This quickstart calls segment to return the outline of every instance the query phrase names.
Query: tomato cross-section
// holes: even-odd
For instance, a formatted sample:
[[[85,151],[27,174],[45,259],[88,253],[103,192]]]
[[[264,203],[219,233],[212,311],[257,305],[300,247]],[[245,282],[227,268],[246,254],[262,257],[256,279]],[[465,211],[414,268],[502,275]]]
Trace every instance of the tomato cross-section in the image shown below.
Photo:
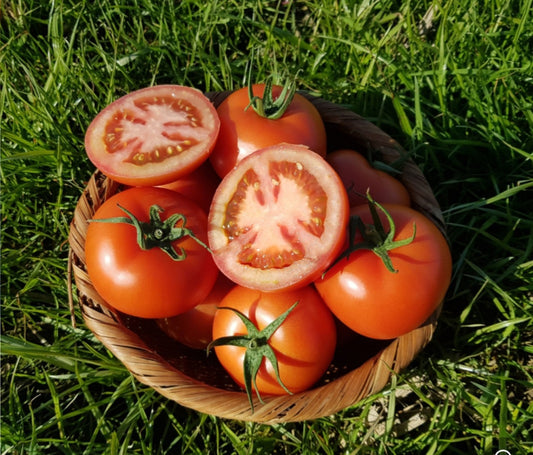
[[[242,160],[222,181],[214,197],[209,216],[209,241],[215,260],[221,271],[238,284],[263,291],[274,291],[302,286],[320,275],[337,255],[343,243],[348,215],[348,201],[346,192],[339,177],[324,159],[304,146],[287,144],[279,144],[256,152]]]
[[[216,141],[220,124],[215,108],[201,92],[193,88],[175,85],[161,85],[135,91],[115,101],[102,110],[91,123],[86,133],[85,144],[87,153],[92,162],[105,174],[119,182],[131,185],[157,185],[169,182],[193,170],[206,160]]]

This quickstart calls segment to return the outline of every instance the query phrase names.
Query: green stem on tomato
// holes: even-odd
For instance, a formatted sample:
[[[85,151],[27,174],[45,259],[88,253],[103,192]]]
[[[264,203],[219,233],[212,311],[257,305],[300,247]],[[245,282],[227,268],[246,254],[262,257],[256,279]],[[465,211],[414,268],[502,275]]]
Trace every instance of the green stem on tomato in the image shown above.
[[[239,317],[246,327],[247,331],[247,335],[226,336],[214,340],[207,346],[207,354],[213,347],[226,345],[237,346],[246,348],[243,364],[243,369],[245,388],[251,408],[253,414],[254,408],[252,397],[252,384],[260,402],[263,403],[256,382],[256,378],[264,358],[268,359],[274,370],[277,380],[280,385],[288,394],[292,394],[282,382],[279,373],[278,362],[274,351],[268,342],[273,333],[278,329],[299,302],[297,301],[286,311],[279,316],[262,330],[259,330],[249,318],[239,311],[233,308],[227,307],[219,307],[219,310],[231,310]]]
[[[246,110],[251,106],[258,115],[265,118],[274,120],[279,118],[285,113],[293,98],[296,91],[296,85],[295,78],[284,84],[281,92],[276,99],[273,98],[272,89],[272,80],[270,77],[265,83],[263,97],[257,96],[253,94],[252,70],[251,72],[252,65],[248,63],[247,80],[248,93],[250,102],[245,109]]]
[[[413,222],[413,234],[408,238],[401,240],[394,240],[396,229],[395,223],[390,214],[382,205],[372,199],[369,193],[366,195],[373,223],[366,225],[358,215],[351,215],[349,222],[349,243],[347,248],[334,262],[330,268],[344,258],[347,258],[354,252],[361,249],[371,250],[381,259],[388,270],[393,273],[397,273],[390,258],[389,251],[409,244],[414,241],[416,234],[416,224]],[[378,213],[378,209],[384,214],[389,225],[389,232],[386,231],[380,218]],[[359,231],[363,240],[359,242],[355,241],[357,231]]]
[[[186,251],[181,247],[173,245],[174,242],[188,236],[210,252],[208,246],[194,235],[193,231],[186,227],[186,218],[183,214],[176,213],[172,215],[164,221],[162,221],[160,215],[164,210],[156,204],[152,205],[149,210],[149,214],[150,222],[145,222],[139,221],[128,209],[117,204],[120,209],[126,213],[127,217],[116,217],[104,219],[91,219],[90,222],[114,223],[122,223],[129,224],[135,227],[137,235],[137,243],[142,250],[147,250],[158,247],[176,261],[181,261],[186,259],[187,255]]]

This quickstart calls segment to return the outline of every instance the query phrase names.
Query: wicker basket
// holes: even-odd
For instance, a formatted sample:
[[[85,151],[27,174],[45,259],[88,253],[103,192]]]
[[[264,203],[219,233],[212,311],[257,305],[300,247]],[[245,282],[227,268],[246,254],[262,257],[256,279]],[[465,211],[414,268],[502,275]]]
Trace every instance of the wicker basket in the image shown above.
[[[394,340],[385,342],[359,338],[355,343],[338,346],[333,363],[319,384],[310,390],[289,396],[265,397],[265,404],[257,402],[252,414],[246,394],[236,386],[219,365],[215,356],[206,357],[205,352],[190,349],[169,338],[160,331],[154,321],[129,317],[110,309],[94,289],[86,272],[84,246],[88,221],[103,202],[119,190],[119,185],[97,172],[91,178],[76,207],[71,225],[69,239],[70,247],[69,266],[75,280],[80,308],[86,325],[105,346],[118,358],[139,381],[153,388],[166,397],[192,409],[225,418],[266,423],[301,421],[333,414],[384,388],[393,374],[406,367],[432,337],[440,308],[422,327]],[[351,147],[363,152],[369,151],[383,161],[391,163],[401,155],[402,149],[395,141],[374,125],[356,114],[322,99],[309,96],[325,122],[330,148]],[[444,224],[439,207],[425,178],[418,167],[409,160],[405,165],[401,178],[411,195],[414,208],[425,214],[444,232]],[[216,107],[229,93],[218,92],[208,95]]]

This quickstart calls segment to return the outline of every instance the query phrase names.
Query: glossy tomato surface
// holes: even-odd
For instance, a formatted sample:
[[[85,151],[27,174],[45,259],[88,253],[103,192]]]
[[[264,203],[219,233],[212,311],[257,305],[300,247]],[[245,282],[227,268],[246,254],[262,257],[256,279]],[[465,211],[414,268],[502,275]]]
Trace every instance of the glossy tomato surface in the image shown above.
[[[285,113],[278,119],[267,119],[257,114],[251,106],[247,108],[250,102],[247,87],[232,92],[218,107],[217,111],[220,118],[220,131],[216,145],[210,157],[211,162],[216,172],[223,178],[241,159],[255,151],[282,142],[305,145],[323,157],[326,153],[326,134],[323,122],[318,111],[311,102],[297,92]],[[254,95],[263,97],[265,84],[254,84],[253,89]],[[273,97],[277,98],[282,90],[281,86],[273,86]]]
[[[85,146],[88,157],[96,167],[109,177],[124,184],[135,186],[149,186],[167,183],[180,177],[195,169],[206,160],[214,145],[218,134],[220,122],[214,106],[200,91],[193,88],[176,85],[160,85],[134,91],[116,100],[103,109],[94,119],[88,127],[85,138]]]
[[[160,318],[173,316],[185,312],[203,301],[210,292],[218,275],[218,271],[209,251],[188,235],[171,243],[174,247],[187,255],[183,260],[175,260],[159,248],[141,249],[137,241],[137,232],[133,225],[122,222],[116,223],[91,221],[87,230],[85,248],[85,261],[90,280],[98,293],[108,304],[118,310],[130,315],[146,318]],[[207,240],[207,217],[198,205],[189,199],[169,190],[159,188],[143,187],[128,189],[111,197],[98,209],[93,217],[94,221],[127,216],[120,207],[126,208],[130,212],[141,222],[149,222],[149,208],[156,203],[162,210],[159,215],[163,221],[173,214],[182,214],[186,219],[185,223],[179,220],[175,227],[184,227],[189,229],[205,244]]]
[[[288,144],[281,144],[260,150],[243,159],[222,181],[215,194],[209,213],[208,239],[215,261],[222,272],[237,284],[264,291],[279,291],[305,285],[317,278],[339,253],[344,241],[349,212],[347,195],[339,176],[324,159],[305,147]]]
[[[162,188],[166,188],[177,192],[191,199],[195,202],[207,213],[208,213],[213,196],[221,180],[215,172],[209,162],[205,161],[201,166],[189,173],[165,185],[161,185]]]
[[[343,258],[327,271],[324,277],[315,282],[316,288],[328,306],[340,321],[356,332],[367,337],[379,339],[392,339],[415,329],[425,322],[444,299],[451,278],[452,262],[449,248],[444,237],[431,221],[420,213],[406,206],[383,204],[394,220],[396,228],[395,241],[412,237],[414,222],[416,226],[416,234],[412,243],[393,249],[389,253],[395,273],[388,270],[381,259],[372,251],[363,249],[352,252],[348,258]],[[367,205],[351,209],[352,215],[358,215],[367,224],[372,224],[372,218]],[[380,213],[384,226],[388,227],[385,217]]]
[[[314,288],[310,285],[298,290],[278,293],[264,293],[239,286],[231,290],[221,303],[220,307],[228,307],[236,309],[248,317],[259,330],[263,329],[292,306],[295,302],[299,302],[278,329],[273,333],[268,342],[276,354],[281,380],[291,393],[295,393],[308,389],[320,379],[332,361],[336,344],[336,329],[334,320],[330,312]],[[216,346],[215,351],[221,364],[241,387],[244,387],[243,365],[245,348],[234,346]],[[247,334],[247,328],[233,311],[225,309],[219,309],[216,314],[213,326],[213,339],[230,336]],[[263,360],[256,379],[259,393],[278,395],[286,393],[278,382],[270,362]]]
[[[410,206],[410,196],[405,186],[397,179],[391,175],[381,170],[372,167],[367,159],[361,154],[354,150],[348,149],[341,149],[328,154],[326,159],[337,172],[341,178],[347,190],[350,202],[350,206],[367,205],[367,200],[365,196],[368,191],[374,200],[380,203],[385,203],[398,204]]]
[[[235,285],[220,272],[216,282],[207,298],[193,308],[182,314],[169,318],[158,319],[157,324],[168,336],[193,349],[205,349],[212,340],[213,321],[217,309],[222,300]]]

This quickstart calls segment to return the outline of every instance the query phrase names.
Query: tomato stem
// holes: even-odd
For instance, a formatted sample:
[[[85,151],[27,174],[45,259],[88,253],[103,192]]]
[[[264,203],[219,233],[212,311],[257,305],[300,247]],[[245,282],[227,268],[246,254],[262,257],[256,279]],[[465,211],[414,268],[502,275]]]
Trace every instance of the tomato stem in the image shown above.
[[[288,394],[292,394],[282,382],[279,373],[278,363],[275,352],[269,344],[268,341],[273,334],[281,325],[300,301],[297,301],[287,310],[260,331],[250,319],[241,312],[233,308],[227,307],[219,307],[218,310],[231,310],[239,317],[246,327],[247,331],[247,335],[241,335],[221,337],[214,340],[208,345],[207,350],[208,355],[213,347],[225,345],[244,347],[246,350],[243,363],[243,369],[245,388],[251,408],[253,414],[254,408],[252,397],[252,384],[260,402],[264,403],[260,395],[256,382],[256,378],[264,358],[268,359],[274,370],[277,380],[280,385]]]
[[[127,217],[116,217],[104,219],[91,219],[90,222],[121,223],[129,224],[135,227],[137,234],[137,243],[142,250],[148,250],[157,247],[166,253],[175,261],[181,261],[186,259],[187,255],[186,251],[181,247],[172,243],[185,237],[190,237],[200,245],[209,251],[209,247],[194,235],[193,231],[186,227],[186,217],[178,213],[174,213],[163,222],[160,215],[164,210],[159,206],[155,204],[150,207],[149,212],[150,222],[144,222],[140,221],[127,209],[118,204],[117,205],[120,209],[126,213]]]
[[[252,72],[252,65],[249,63],[247,72],[248,88],[248,93],[250,102],[245,109],[246,110],[251,106],[258,115],[265,118],[274,120],[281,118],[292,101],[292,100],[296,91],[296,85],[295,78],[285,83],[279,96],[275,99],[273,98],[272,89],[272,79],[268,78],[265,84],[262,98],[253,94],[253,86],[251,74]]]
[[[396,229],[395,223],[390,214],[379,202],[375,202],[368,192],[366,196],[373,222],[373,224],[366,225],[358,215],[351,215],[349,222],[349,243],[346,249],[334,262],[331,267],[344,258],[348,259],[351,253],[361,249],[365,249],[373,251],[376,255],[380,257],[388,270],[393,273],[397,273],[390,258],[389,251],[409,244],[415,239],[416,233],[416,224],[413,222],[413,233],[411,237],[401,240],[394,240]],[[378,209],[384,214],[389,225],[389,232],[386,231],[380,218],[378,213]],[[356,236],[358,230],[363,240],[356,243]]]

